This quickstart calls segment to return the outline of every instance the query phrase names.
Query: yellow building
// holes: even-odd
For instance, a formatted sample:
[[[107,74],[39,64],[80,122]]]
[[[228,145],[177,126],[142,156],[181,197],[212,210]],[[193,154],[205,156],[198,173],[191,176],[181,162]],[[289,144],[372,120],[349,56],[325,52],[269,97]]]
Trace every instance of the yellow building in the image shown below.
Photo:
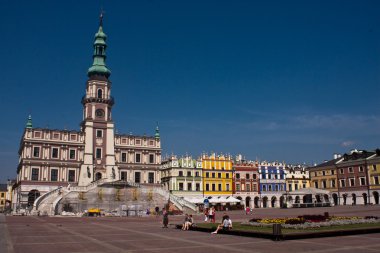
[[[296,191],[303,188],[309,188],[310,186],[310,181],[309,172],[305,167],[300,165],[298,166],[294,166],[288,165],[290,166],[286,166],[286,181],[287,191],[289,192]]]
[[[219,195],[217,196],[226,195],[232,195],[232,161],[230,156],[220,155],[219,156],[214,153],[209,156],[205,154],[202,155],[202,163],[203,167],[202,172],[203,182],[204,196]]]
[[[335,205],[339,205],[339,194],[337,176],[337,172],[336,163],[340,158],[334,159],[315,166],[309,168],[310,182],[310,187],[326,190],[330,191],[332,193],[332,197]]]
[[[380,196],[379,198],[380,192],[380,150],[378,149],[377,148],[376,153],[376,154],[368,159],[367,167],[368,171],[369,179],[370,196],[371,204],[374,204],[378,205],[380,201]]]

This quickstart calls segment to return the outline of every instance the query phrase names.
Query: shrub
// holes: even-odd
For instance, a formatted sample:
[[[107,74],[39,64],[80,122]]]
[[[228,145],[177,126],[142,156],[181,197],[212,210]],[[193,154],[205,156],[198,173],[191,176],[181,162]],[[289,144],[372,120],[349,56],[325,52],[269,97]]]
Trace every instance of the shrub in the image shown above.
[[[314,222],[322,222],[326,221],[327,217],[323,215],[301,215],[303,216],[298,216],[298,218],[303,219],[307,221]]]
[[[301,218],[290,218],[286,220],[285,223],[285,224],[289,224],[293,225],[298,224],[304,224],[306,222],[305,219]]]
[[[375,216],[365,216],[365,219],[375,219],[376,220],[380,218],[376,216]]]

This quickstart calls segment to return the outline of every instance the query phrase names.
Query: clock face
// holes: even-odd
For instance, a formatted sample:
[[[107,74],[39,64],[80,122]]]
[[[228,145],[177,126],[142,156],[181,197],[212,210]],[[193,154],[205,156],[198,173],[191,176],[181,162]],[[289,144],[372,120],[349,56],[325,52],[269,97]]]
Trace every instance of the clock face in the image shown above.
[[[104,110],[100,109],[97,109],[95,112],[97,118],[101,118],[104,117]]]

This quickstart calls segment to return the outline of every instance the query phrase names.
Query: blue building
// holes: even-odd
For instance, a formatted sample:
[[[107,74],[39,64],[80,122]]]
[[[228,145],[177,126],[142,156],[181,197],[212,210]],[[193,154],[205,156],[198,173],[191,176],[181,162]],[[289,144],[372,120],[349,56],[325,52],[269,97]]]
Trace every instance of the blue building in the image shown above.
[[[257,205],[264,208],[269,207],[282,207],[285,203],[285,199],[282,195],[286,193],[286,175],[285,164],[275,162],[271,163],[265,162],[261,162],[259,165],[260,184],[260,203]]]

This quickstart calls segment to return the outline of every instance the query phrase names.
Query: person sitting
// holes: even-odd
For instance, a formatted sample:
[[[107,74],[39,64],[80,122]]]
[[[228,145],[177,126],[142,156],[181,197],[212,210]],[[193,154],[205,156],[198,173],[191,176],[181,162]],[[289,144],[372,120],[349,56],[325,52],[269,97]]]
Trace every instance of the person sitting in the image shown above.
[[[212,234],[217,234],[220,229],[221,231],[221,229],[225,231],[231,230],[232,228],[232,222],[230,218],[228,217],[230,216],[226,216],[226,218],[224,219],[222,224],[218,225],[217,229],[215,229],[217,230],[211,233]]]
[[[192,215],[189,215],[188,219],[185,223],[184,226],[184,230],[189,230],[191,226],[192,227],[194,225],[194,221]]]
[[[185,214],[185,218],[183,223],[182,230],[185,230],[186,224],[188,222],[189,218],[188,214]]]

